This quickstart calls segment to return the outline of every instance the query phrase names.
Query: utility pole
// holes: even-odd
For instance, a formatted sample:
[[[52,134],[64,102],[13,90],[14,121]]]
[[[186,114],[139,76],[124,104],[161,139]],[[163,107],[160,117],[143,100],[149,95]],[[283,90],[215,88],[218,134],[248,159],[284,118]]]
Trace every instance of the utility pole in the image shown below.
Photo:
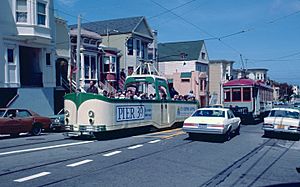
[[[78,30],[77,37],[77,44],[76,49],[77,47],[76,56],[76,70],[77,68],[76,77],[76,92],[79,92],[79,81],[80,65],[80,54],[81,38],[81,15],[78,15],[78,23],[77,32]]]

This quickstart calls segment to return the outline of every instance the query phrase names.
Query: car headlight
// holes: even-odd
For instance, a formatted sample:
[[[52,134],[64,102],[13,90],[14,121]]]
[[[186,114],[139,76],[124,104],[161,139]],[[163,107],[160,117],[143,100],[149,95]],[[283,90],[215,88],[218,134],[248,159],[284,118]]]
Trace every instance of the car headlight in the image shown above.
[[[88,114],[88,115],[90,118],[94,118],[95,116],[94,112],[93,111],[89,111]]]

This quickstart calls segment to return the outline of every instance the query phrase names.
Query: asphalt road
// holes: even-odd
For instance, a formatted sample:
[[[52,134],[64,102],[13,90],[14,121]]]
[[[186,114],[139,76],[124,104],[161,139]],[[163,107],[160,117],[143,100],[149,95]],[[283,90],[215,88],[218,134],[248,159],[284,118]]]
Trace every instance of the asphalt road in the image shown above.
[[[233,137],[229,142],[223,142],[214,136],[206,136],[196,139],[191,139],[179,129],[175,129],[127,137],[104,140],[79,140],[67,139],[60,133],[46,133],[39,137],[27,136],[16,138],[0,137],[0,186],[93,186],[186,186],[272,186],[300,186],[300,177],[295,168],[300,165],[300,142],[285,137],[275,138],[265,138],[261,129],[261,124],[255,125],[242,126],[240,135]]]

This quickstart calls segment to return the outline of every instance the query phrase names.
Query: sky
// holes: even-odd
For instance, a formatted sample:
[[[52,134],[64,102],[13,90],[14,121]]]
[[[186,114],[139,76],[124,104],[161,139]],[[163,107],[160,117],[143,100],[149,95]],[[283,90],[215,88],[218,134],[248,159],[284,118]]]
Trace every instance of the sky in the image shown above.
[[[300,0],[188,0],[84,0],[54,0],[56,12],[56,15],[63,18],[68,21],[68,24],[77,24],[77,15],[81,14],[83,23],[87,22],[138,16],[145,16],[151,28],[158,31],[158,43],[185,41],[204,40],[207,48],[209,59],[214,60],[222,59],[235,61],[234,68],[241,68],[243,63],[245,68],[269,68],[268,75],[271,79],[279,82],[300,85]]]

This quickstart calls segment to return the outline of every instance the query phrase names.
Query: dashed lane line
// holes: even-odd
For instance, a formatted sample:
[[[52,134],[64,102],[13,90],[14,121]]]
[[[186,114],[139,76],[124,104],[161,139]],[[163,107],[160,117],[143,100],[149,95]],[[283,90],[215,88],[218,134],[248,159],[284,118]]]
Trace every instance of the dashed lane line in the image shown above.
[[[51,174],[50,172],[42,172],[40,173],[26,177],[14,180],[14,182],[23,182],[37,178],[45,176]]]
[[[111,152],[103,155],[105,157],[107,157],[115,155],[121,153],[123,151],[113,151],[115,152]]]
[[[94,161],[92,160],[86,159],[88,160],[85,160],[71,164],[65,166],[69,167],[74,167],[88,163]]]
[[[139,148],[143,146],[144,145],[141,144],[137,145],[129,147],[127,148],[130,150]]]
[[[13,154],[20,153],[29,152],[45,150],[50,149],[59,148],[64,147],[78,145],[91,143],[96,141],[83,141],[85,142],[80,142],[64,144],[50,146],[42,147],[27,149],[13,151],[5,152],[0,153],[0,156]]]
[[[152,144],[162,141],[160,140],[153,140],[151,141],[147,142],[151,144]]]

